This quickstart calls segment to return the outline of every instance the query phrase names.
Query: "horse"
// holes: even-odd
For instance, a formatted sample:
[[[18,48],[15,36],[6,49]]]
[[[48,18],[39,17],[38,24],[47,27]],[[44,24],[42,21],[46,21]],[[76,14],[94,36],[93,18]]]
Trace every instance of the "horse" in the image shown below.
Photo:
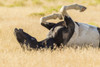
[[[34,49],[45,48],[49,48],[53,49],[54,48],[54,44],[58,47],[62,46],[60,45],[63,44],[63,46],[82,46],[86,44],[86,45],[90,45],[90,43],[92,47],[100,47],[100,28],[95,26],[90,25],[83,23],[76,22],[72,20],[72,19],[68,14],[66,11],[67,10],[73,9],[77,10],[81,10],[79,11],[82,12],[86,10],[86,7],[81,5],[75,4],[71,4],[73,5],[63,6],[60,10],[60,14],[56,13],[57,14],[53,14],[40,18],[40,24],[49,30],[49,32],[46,39],[42,40],[43,41],[38,42],[35,37],[33,37],[27,33],[25,32],[21,29],[19,29],[15,28],[14,32],[15,32],[16,37],[18,41],[21,45],[21,47],[24,43],[27,47],[28,44],[30,48]],[[58,19],[57,18],[62,19],[64,20],[57,23],[49,22],[46,21],[52,19]]]

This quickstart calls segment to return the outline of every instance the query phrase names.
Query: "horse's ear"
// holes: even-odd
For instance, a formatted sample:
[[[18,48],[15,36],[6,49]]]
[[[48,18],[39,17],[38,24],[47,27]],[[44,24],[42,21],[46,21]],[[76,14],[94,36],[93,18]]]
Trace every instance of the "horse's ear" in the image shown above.
[[[65,25],[70,26],[68,25],[73,25],[74,23],[74,21],[68,16],[64,16],[64,21]]]

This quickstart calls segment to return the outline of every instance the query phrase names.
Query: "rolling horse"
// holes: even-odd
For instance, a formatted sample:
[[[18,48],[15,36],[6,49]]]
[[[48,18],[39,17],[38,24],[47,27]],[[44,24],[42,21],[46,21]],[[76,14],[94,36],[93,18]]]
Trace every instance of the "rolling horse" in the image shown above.
[[[43,26],[49,30],[49,32],[46,39],[43,40],[39,42],[37,40],[35,37],[33,37],[27,33],[22,30],[24,29],[19,29],[15,28],[14,32],[17,40],[20,44],[23,49],[24,49],[23,45],[26,44],[24,45],[28,46],[33,49],[45,48],[49,48],[53,49],[54,48],[54,44],[58,47],[60,47],[62,43],[63,46],[76,46],[91,45],[93,47],[100,47],[100,28],[95,26],[90,25],[83,23],[76,22],[72,20],[72,18],[68,15],[67,10],[73,9],[77,10],[81,10],[79,11],[82,12],[86,10],[86,7],[82,5],[76,4],[71,4],[73,5],[64,6],[60,9],[60,13],[56,13],[40,18],[40,22],[42,26]],[[57,23],[47,22],[47,20],[54,19],[58,19],[56,18],[62,19],[64,20]]]

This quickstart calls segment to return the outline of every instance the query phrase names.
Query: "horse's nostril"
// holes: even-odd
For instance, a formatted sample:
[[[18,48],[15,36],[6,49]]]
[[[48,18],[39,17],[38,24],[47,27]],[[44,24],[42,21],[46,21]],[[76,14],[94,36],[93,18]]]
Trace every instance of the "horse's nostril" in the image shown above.
[[[19,30],[16,28],[13,30],[16,32]]]

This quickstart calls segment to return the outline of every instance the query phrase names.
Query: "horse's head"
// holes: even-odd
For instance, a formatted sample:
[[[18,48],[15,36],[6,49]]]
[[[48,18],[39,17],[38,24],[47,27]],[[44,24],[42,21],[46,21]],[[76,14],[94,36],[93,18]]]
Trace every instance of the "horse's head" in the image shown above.
[[[37,48],[37,46],[38,42],[37,42],[36,38],[33,37],[23,31],[23,29],[19,29],[15,28],[14,32],[16,37],[18,41],[21,45],[22,48],[25,43],[27,48],[28,46],[32,48]]]

